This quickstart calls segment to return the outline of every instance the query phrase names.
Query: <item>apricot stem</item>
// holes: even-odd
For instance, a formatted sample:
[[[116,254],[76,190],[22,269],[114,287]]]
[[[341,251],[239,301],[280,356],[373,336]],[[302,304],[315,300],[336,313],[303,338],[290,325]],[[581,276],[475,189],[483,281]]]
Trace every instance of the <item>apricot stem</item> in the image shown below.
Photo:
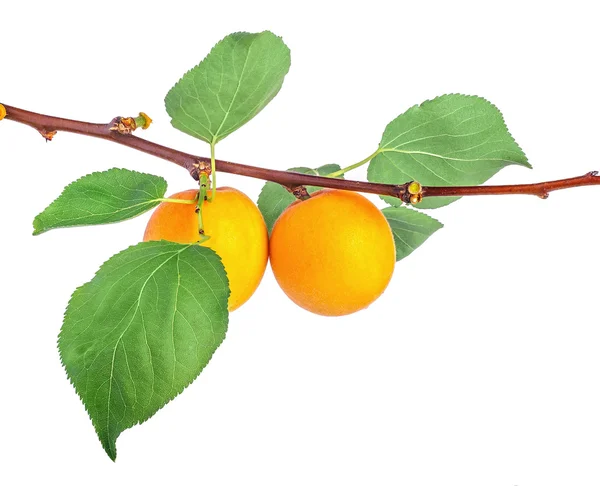
[[[203,215],[202,213],[204,201],[207,200],[207,186],[209,181],[208,176],[206,172],[201,172],[199,180],[199,192],[198,194],[196,211],[198,216],[198,232],[201,237],[205,236],[204,232]]]
[[[200,235],[200,239],[196,242],[201,245],[201,244],[210,239],[210,236],[208,235]]]

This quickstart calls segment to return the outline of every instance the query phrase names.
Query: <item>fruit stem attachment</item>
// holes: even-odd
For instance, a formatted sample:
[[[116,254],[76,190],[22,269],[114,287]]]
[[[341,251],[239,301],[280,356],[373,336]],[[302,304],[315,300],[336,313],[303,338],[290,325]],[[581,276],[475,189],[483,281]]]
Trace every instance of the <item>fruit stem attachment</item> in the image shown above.
[[[200,235],[200,237],[198,241],[197,240],[197,244],[201,245],[201,244],[210,239],[210,236],[206,235]]]
[[[358,162],[347,167],[331,173],[326,175],[326,177],[334,177],[332,178],[338,177],[367,163],[377,155],[380,153],[380,149],[379,149],[370,155],[366,158]]]
[[[4,119],[4,116],[5,118],[7,112],[6,111],[6,107],[5,109],[4,105],[0,104],[0,120]]]
[[[291,186],[293,187],[286,186],[282,186],[296,198],[300,200],[306,200],[310,198],[311,197],[306,188],[303,184],[298,186]]]

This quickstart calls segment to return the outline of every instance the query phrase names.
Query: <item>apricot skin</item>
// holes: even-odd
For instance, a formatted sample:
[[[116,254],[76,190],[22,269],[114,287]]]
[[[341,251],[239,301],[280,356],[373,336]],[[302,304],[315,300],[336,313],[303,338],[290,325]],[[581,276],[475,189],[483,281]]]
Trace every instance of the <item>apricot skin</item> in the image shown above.
[[[390,281],[395,265],[395,245],[389,224],[379,209],[365,197],[355,192],[325,189],[314,193],[309,200],[295,202],[284,211],[274,225],[270,241],[270,261],[277,282],[290,299],[303,308],[317,314],[328,316],[337,316],[349,314],[365,308],[381,295]]]
[[[204,202],[202,210],[205,234],[211,237],[201,245],[213,249],[221,258],[228,276],[231,293],[228,304],[230,312],[237,309],[250,298],[260,283],[264,273],[268,259],[268,233],[262,215],[254,203],[241,191],[227,187],[218,188],[214,202]],[[198,226],[195,204],[181,204],[164,202],[159,205],[153,213],[145,230],[144,241],[158,240],[162,239],[180,243],[192,243],[198,241]],[[198,191],[193,189],[174,194],[169,198],[195,200]]]

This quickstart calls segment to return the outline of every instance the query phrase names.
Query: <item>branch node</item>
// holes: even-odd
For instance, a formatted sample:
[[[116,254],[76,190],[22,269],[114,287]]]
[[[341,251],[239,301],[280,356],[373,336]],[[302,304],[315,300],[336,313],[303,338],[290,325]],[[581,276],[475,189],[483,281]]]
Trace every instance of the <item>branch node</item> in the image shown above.
[[[53,139],[53,137],[57,134],[57,130],[49,131],[48,132],[45,128],[41,128],[37,130],[43,137],[46,141],[46,142],[54,140]]]
[[[398,197],[406,204],[410,204],[415,205],[422,201],[423,197],[423,186],[419,182],[415,181],[411,181],[397,187],[399,188],[398,193],[399,193]]]
[[[539,194],[538,197],[543,200],[548,199],[549,195],[548,191],[543,193]]]
[[[303,201],[308,199],[311,197],[306,188],[304,185],[300,185],[296,186],[283,186],[297,199]]]
[[[210,161],[200,160],[198,160],[194,165],[200,175],[201,174],[203,173],[209,176],[212,174],[212,170]]]
[[[121,134],[126,135],[130,135],[137,127],[136,120],[132,117],[115,117],[111,122],[112,126],[108,129],[111,131],[115,131]]]
[[[205,174],[208,178],[212,173],[211,162],[201,159],[197,159],[192,163],[192,167],[189,171],[191,176],[196,180],[200,180],[200,175]]]

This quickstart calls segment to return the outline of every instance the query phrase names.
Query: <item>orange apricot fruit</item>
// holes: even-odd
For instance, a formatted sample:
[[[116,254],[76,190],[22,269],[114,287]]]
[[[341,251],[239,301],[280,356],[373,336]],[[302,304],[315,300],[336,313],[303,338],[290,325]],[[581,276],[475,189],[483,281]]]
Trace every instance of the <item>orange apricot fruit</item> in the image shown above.
[[[240,191],[229,187],[217,188],[216,196],[213,202],[204,201],[202,208],[202,215],[205,235],[211,237],[200,245],[213,249],[221,258],[227,274],[231,293],[229,298],[228,305],[230,311],[235,310],[248,300],[257,288],[263,276],[268,259],[268,233],[262,215],[253,201]],[[198,241],[198,219],[195,211],[196,205],[163,202],[154,211],[145,230],[144,241],[165,240],[181,243],[192,243]],[[174,194],[169,198],[195,200],[199,190],[193,189]]]
[[[327,316],[347,315],[367,307],[384,292],[392,276],[395,264],[395,246],[390,226],[381,211],[365,197],[357,193],[348,191],[323,189],[312,194],[309,199],[292,203],[280,216],[275,223],[270,237],[270,260],[274,275],[281,288],[294,303],[311,312]]]

